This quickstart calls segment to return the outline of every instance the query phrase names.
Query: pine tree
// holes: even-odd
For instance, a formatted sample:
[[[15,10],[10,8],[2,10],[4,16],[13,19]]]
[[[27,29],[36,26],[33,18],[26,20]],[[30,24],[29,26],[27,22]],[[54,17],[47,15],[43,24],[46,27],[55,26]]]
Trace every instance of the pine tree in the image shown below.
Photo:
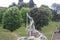
[[[35,7],[33,6],[35,5],[33,0],[30,0],[29,3],[29,7],[31,8]]]

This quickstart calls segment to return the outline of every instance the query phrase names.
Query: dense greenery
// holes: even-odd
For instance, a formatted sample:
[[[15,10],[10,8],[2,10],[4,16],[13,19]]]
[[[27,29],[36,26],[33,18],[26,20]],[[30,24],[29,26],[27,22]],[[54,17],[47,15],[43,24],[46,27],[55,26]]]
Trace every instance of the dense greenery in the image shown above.
[[[29,15],[32,17],[33,17],[35,24],[36,29],[38,29],[38,30],[42,27],[48,24],[48,23],[52,18],[52,12],[49,8],[48,6],[43,5],[39,8],[34,8],[30,11]]]
[[[18,8],[16,7],[12,7],[8,9],[7,9],[5,13],[3,14],[2,25],[3,23],[3,28],[7,29],[11,31],[13,31],[17,29],[21,26],[21,16]]]
[[[4,29],[9,29],[7,30],[13,31],[17,29],[21,26],[22,23],[26,25],[26,12],[27,14],[30,10],[30,9],[26,7],[22,7],[20,11],[18,8],[19,7],[14,6],[16,7],[12,7],[5,9],[1,10],[0,13],[0,23],[2,23]]]
[[[28,7],[24,7],[22,6],[22,8],[19,10],[18,7],[10,7],[10,8],[8,8],[8,10],[6,10],[6,12],[3,14],[3,19],[2,19],[3,21],[2,21],[4,27],[3,28],[9,29],[10,31],[16,30],[17,28],[19,28],[21,25],[18,24],[22,24],[22,23],[26,25],[26,13],[29,13],[30,16],[33,17],[35,24],[36,29],[40,30],[41,29],[41,27],[45,26],[49,24],[49,21],[51,21],[52,18],[54,19],[54,17],[56,18],[54,15],[56,14],[54,14],[55,11],[54,11],[47,6],[45,5],[41,5],[41,7],[38,8],[32,8],[32,9],[28,8]],[[17,17],[15,16],[16,13],[18,14]],[[9,24],[9,26],[7,27],[7,24]],[[17,21],[17,19],[19,20]],[[15,21],[13,21],[14,19]],[[16,23],[14,23],[14,22],[16,22]],[[17,27],[15,28],[15,26]],[[52,13],[53,13],[53,16]],[[7,19],[8,19],[8,22]],[[6,16],[8,16],[6,17]],[[6,19],[6,21],[5,20]],[[7,23],[5,24],[5,23]],[[15,24],[17,24],[15,25]],[[9,26],[11,26],[9,27]],[[29,12],[30,11],[30,12]],[[14,16],[13,15],[14,15]],[[16,18],[15,17],[16,17]],[[12,22],[13,21],[13,22]],[[16,21],[17,21],[17,22]],[[18,26],[17,25],[18,25]],[[14,26],[14,27],[13,26]],[[12,27],[13,27],[13,28]]]

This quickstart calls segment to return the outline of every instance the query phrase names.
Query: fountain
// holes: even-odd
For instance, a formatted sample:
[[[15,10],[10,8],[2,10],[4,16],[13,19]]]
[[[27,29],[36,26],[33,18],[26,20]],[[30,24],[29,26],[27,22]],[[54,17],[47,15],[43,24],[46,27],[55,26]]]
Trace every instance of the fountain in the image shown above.
[[[27,20],[26,24],[27,23],[26,27],[27,25],[26,30],[27,28],[28,37],[22,37],[18,40],[48,40],[46,36],[44,35],[42,34],[44,33],[40,33],[37,29],[36,31],[33,18],[28,15],[28,14],[27,12],[27,16],[30,20],[30,26],[28,26],[28,18]]]
[[[28,31],[27,29],[28,33],[28,36],[34,36],[36,38],[40,38],[38,39],[42,38],[40,39],[46,39],[47,40],[46,36],[45,36],[41,33],[35,29],[34,21],[33,18],[28,15],[28,14],[27,12],[27,16],[30,20],[30,26],[28,27],[30,27]]]
[[[32,35],[33,33],[33,32],[35,29],[33,18],[28,15],[28,14],[27,12],[27,16],[30,20],[30,26],[28,27],[27,25],[27,28],[30,28],[26,31],[28,31],[28,36],[34,36]]]

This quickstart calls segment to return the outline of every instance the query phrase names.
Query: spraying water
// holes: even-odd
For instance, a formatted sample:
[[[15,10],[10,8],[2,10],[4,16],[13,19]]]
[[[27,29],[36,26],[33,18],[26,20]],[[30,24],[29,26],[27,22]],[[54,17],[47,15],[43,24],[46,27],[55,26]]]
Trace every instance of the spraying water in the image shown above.
[[[28,15],[28,14],[27,12],[27,16],[30,20],[30,26],[27,26],[27,29],[29,30],[26,30],[30,32],[28,33],[30,37],[31,35],[32,37],[32,33],[35,29],[34,22],[33,18]]]
[[[34,36],[36,38],[40,40],[44,40],[42,39],[47,40],[48,40],[46,36],[45,36],[41,33],[35,29],[34,21],[33,18],[28,15],[28,14],[27,12],[27,16],[30,20],[30,26],[27,26],[28,36],[31,37],[29,36]]]

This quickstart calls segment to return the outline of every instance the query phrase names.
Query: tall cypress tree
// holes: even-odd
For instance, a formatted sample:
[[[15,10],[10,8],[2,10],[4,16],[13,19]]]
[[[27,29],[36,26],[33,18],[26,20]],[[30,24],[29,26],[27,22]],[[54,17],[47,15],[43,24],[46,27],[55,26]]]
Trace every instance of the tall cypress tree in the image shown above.
[[[18,5],[20,5],[23,1],[24,0],[18,0]]]
[[[29,3],[29,7],[31,8],[35,7],[33,6],[35,5],[33,0],[30,0]]]

